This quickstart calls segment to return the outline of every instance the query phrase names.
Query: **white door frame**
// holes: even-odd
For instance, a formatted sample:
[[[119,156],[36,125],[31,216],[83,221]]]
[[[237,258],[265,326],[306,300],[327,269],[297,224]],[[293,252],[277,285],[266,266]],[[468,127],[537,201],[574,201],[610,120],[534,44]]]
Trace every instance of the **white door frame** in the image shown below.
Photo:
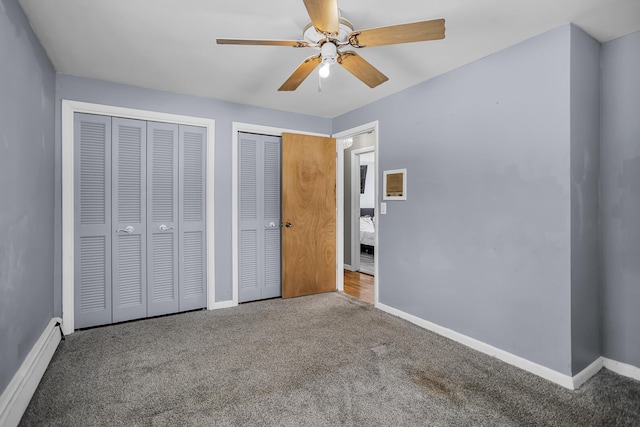
[[[351,186],[350,190],[351,202],[351,213],[350,217],[351,221],[351,265],[354,271],[360,271],[360,252],[359,233],[360,223],[360,172],[359,168],[360,164],[360,155],[366,153],[373,152],[375,156],[375,147],[370,146],[352,150],[350,159],[351,165]],[[374,256],[375,258],[375,249]],[[375,177],[375,169],[374,174]],[[375,207],[375,199],[374,204]]]
[[[75,236],[74,199],[74,113],[83,113],[122,117],[141,120],[165,122],[203,127],[207,129],[206,174],[206,243],[207,256],[206,260],[207,270],[207,308],[211,310],[223,306],[215,303],[214,209],[214,158],[215,120],[206,118],[186,116],[106,105],[89,103],[63,99],[62,104],[61,121],[62,141],[61,139],[62,201],[62,329],[66,335],[73,333],[75,320],[74,313],[74,240]]]
[[[379,128],[377,120],[332,135],[337,141],[338,150],[337,179],[337,190],[336,192],[338,199],[337,207],[338,211],[337,217],[338,245],[341,257],[338,261],[342,271],[344,263],[344,189],[344,155],[343,142],[346,138],[353,137],[360,134],[372,132],[374,141],[373,150],[375,154],[375,163],[374,167],[375,181],[375,200],[376,212],[379,212],[378,203],[379,176],[378,178],[379,160],[378,150],[379,144],[378,140]],[[374,306],[379,306],[379,248],[378,241],[380,221],[376,219],[375,232],[374,269]],[[341,280],[342,286],[337,289],[344,292],[343,274],[341,272]],[[359,224],[355,229],[359,231]],[[359,234],[356,240],[359,242]]]
[[[232,302],[227,306],[237,306],[239,295],[239,261],[238,250],[239,246],[238,239],[239,227],[238,214],[239,192],[238,141],[238,132],[255,133],[265,135],[281,137],[283,133],[291,133],[315,136],[330,137],[330,135],[290,129],[237,122],[232,122]],[[343,283],[342,269],[337,267],[342,265],[343,258],[342,249],[343,245],[339,245],[340,240],[336,237],[336,261],[340,256],[340,261],[336,266],[336,285],[338,289]],[[336,203],[341,200],[336,193],[337,198]]]

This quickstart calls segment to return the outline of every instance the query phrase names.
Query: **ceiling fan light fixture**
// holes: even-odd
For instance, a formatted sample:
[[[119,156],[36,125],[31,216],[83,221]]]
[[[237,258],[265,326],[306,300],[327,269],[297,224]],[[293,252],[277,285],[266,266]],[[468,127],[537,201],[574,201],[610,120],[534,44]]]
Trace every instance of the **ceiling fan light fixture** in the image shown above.
[[[353,137],[349,137],[342,140],[342,145],[345,150],[349,148],[353,145]]]
[[[321,61],[322,65],[319,71],[319,75],[321,78],[325,78],[329,77],[330,73],[330,66],[336,62],[338,53],[337,52],[337,46],[333,43],[327,40],[321,47]]]
[[[323,44],[321,48],[321,55],[323,64],[333,64],[336,62],[337,54],[337,46],[333,43],[328,41]]]
[[[330,73],[330,66],[331,64],[327,62],[322,65],[319,70],[319,75],[321,78],[325,78],[329,77]]]

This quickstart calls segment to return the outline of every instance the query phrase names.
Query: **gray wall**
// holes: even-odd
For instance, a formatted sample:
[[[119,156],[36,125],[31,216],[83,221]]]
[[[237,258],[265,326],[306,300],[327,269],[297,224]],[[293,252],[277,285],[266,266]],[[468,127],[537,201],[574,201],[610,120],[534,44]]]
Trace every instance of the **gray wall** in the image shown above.
[[[54,96],[54,71],[17,2],[13,0],[1,0],[0,7],[0,180],[0,328],[0,395],[6,387],[53,315],[53,256]]]
[[[602,313],[603,318],[602,327],[603,355],[614,360],[640,367],[640,311],[638,307],[640,300],[640,31],[604,44],[602,54],[601,153],[601,207],[603,268]]]
[[[351,266],[351,151],[358,149],[373,146],[374,144],[373,134],[369,133],[355,136],[353,140],[353,145],[344,151],[344,263]]]
[[[56,239],[55,305],[56,315],[61,313],[61,170],[60,166],[61,154],[60,108],[62,99],[66,99],[168,113],[215,119],[215,213],[215,257],[216,301],[223,301],[232,299],[232,260],[231,247],[232,233],[231,229],[232,167],[232,121],[321,133],[331,134],[331,120],[327,119],[248,106],[209,99],[177,94],[58,74],[56,78],[56,126],[55,221]],[[274,96],[279,96],[274,90]]]
[[[600,356],[600,287],[601,279],[599,241],[599,191],[600,77],[600,43],[577,27],[571,26],[571,229],[571,313],[572,335],[572,373],[577,374]]]
[[[379,179],[384,169],[408,168],[407,201],[387,201],[387,215],[379,215],[380,299],[382,303],[459,332],[565,374],[571,375],[570,259],[571,255],[570,156],[570,28],[568,24],[493,55],[334,119],[332,128],[337,132],[379,119]]]

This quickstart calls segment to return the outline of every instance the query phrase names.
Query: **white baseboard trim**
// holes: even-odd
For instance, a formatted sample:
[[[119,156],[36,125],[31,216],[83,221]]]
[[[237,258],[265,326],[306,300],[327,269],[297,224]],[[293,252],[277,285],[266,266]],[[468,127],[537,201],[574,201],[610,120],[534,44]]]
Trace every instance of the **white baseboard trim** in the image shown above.
[[[29,353],[9,384],[0,397],[0,425],[8,427],[18,425],[44,373],[50,362],[61,339],[61,335],[56,323],[62,323],[62,319],[53,317]]]
[[[390,314],[394,315],[445,337],[453,340],[473,349],[497,358],[507,363],[527,371],[548,380],[568,389],[575,390],[573,377],[566,375],[493,346],[457,332],[417,317],[381,303],[377,303],[376,307]]]
[[[216,302],[208,309],[211,310],[229,308],[237,306],[238,304],[233,302],[233,300],[229,300],[225,301]]]
[[[588,366],[580,372],[572,377],[573,386],[572,389],[576,390],[592,377],[598,373],[602,369],[603,365],[603,357],[599,357]]]
[[[344,264],[344,269],[351,271],[355,271],[353,267],[352,266],[348,264]]]
[[[610,370],[620,375],[628,377],[640,381],[640,368],[632,365],[616,361],[608,358],[602,357],[603,365],[605,368]]]

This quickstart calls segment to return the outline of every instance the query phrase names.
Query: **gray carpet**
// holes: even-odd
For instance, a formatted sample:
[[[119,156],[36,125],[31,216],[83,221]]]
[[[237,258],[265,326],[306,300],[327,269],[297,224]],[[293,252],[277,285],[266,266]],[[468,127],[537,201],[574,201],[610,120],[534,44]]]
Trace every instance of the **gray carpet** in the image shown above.
[[[640,425],[640,383],[603,370],[575,393],[392,316],[342,294],[334,293],[285,300],[277,299],[246,304],[233,308],[208,312],[199,311],[76,332],[61,343],[20,425],[53,425],[76,426],[101,425],[233,425],[324,426],[328,425],[449,426],[541,426]]]

